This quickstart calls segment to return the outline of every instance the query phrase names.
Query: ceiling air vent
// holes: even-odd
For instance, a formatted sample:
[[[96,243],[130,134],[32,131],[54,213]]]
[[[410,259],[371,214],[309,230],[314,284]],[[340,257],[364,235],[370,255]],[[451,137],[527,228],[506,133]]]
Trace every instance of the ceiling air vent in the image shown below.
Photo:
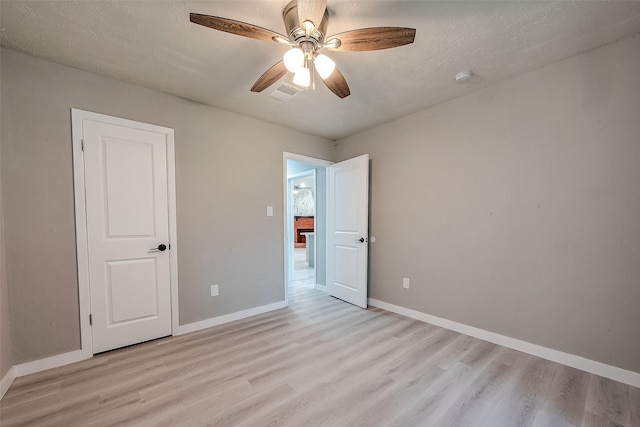
[[[284,102],[287,102],[297,95],[303,90],[293,86],[285,83],[282,83],[273,90],[266,95],[277,99]]]

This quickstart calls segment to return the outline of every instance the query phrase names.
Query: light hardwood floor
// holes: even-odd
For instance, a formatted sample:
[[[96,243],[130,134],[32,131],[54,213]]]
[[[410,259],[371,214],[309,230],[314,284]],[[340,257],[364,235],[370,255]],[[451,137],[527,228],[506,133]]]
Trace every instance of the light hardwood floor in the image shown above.
[[[74,426],[130,425],[135,426],[318,426],[640,426],[640,390],[629,386],[375,308],[363,310],[330,297],[303,280],[291,286],[289,308],[186,335],[162,339],[98,355],[94,359],[16,379],[0,404],[1,425]]]

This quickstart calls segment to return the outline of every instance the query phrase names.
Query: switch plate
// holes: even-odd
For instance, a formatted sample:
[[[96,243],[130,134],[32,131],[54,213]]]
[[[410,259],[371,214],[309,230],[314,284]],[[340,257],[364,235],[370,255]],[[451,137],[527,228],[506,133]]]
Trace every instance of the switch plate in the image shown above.
[[[410,288],[410,279],[408,278],[403,278],[403,288],[408,289]]]
[[[266,213],[268,217],[272,217],[273,215],[273,207],[271,206],[267,206],[266,211]]]
[[[215,285],[211,285],[211,296],[218,296],[219,294],[219,288],[218,284],[213,284]]]

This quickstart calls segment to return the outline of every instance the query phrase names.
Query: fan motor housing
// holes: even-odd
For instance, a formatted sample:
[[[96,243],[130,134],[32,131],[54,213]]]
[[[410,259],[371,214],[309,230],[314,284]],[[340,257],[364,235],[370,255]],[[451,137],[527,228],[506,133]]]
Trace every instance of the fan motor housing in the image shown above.
[[[301,27],[298,16],[297,5],[297,0],[293,0],[283,9],[283,17],[288,38],[292,42],[298,42],[303,41],[306,37],[305,31]],[[326,34],[329,18],[328,10],[326,8],[321,23],[314,28],[314,30],[309,37],[315,44],[323,44]]]

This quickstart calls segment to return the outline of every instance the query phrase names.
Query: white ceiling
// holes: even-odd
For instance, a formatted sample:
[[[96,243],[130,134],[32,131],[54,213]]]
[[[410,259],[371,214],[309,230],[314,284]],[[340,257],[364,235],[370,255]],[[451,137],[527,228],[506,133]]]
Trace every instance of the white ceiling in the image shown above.
[[[286,103],[248,90],[264,71],[279,60],[287,47],[219,32],[189,22],[189,13],[194,12],[236,19],[283,33],[282,10],[288,0],[238,1],[19,1],[1,0],[0,7],[2,45],[70,66],[107,76],[335,140],[619,39],[640,32],[640,1],[492,1],[363,1],[329,0],[329,35],[366,26],[401,26],[417,28],[415,44],[392,49],[372,52],[329,52],[351,87],[351,96],[341,100],[321,84]],[[455,73],[469,68],[475,73],[470,83],[462,85],[454,83]],[[291,82],[289,74],[282,79]]]

